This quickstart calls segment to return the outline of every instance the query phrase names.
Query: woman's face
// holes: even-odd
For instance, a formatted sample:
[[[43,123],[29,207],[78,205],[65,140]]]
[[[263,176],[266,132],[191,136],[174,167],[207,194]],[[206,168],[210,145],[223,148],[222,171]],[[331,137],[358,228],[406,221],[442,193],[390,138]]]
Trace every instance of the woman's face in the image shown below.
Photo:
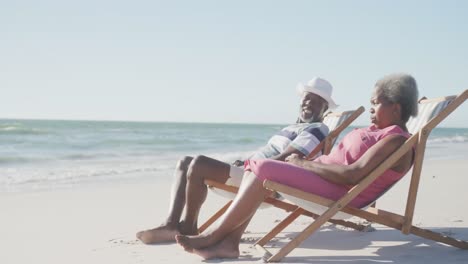
[[[389,102],[382,97],[378,91],[378,89],[375,89],[373,94],[371,98],[371,103],[370,114],[371,122],[376,125],[376,127],[380,128],[384,128],[389,126],[395,124],[397,117],[398,112],[396,112],[397,108],[397,104]]]
[[[300,118],[302,122],[306,123],[313,122],[317,122],[321,120],[323,115],[327,108],[327,102],[321,97],[315,94],[307,92],[304,92],[301,99],[300,108]]]

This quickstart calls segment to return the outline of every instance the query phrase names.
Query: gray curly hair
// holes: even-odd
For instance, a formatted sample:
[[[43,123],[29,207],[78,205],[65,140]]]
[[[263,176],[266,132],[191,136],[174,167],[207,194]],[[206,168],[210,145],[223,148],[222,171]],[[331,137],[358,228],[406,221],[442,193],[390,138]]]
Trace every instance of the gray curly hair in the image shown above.
[[[414,78],[410,75],[402,73],[398,73],[385,76],[376,82],[375,86],[376,90],[383,99],[391,103],[396,103],[400,104],[401,108],[401,117],[404,122],[408,121],[411,116],[416,116],[418,112],[418,90],[416,82]]]

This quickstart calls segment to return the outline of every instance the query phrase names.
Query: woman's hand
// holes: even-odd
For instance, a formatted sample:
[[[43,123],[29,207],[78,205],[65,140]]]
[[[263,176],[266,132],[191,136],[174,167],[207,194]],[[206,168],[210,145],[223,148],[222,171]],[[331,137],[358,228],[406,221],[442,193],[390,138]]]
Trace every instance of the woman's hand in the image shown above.
[[[233,162],[232,165],[235,166],[240,167],[244,166],[244,161],[240,160],[237,160]]]
[[[285,161],[288,163],[293,164],[297,166],[303,167],[303,165],[305,161],[302,157],[297,154],[292,154],[287,157],[286,157]]]

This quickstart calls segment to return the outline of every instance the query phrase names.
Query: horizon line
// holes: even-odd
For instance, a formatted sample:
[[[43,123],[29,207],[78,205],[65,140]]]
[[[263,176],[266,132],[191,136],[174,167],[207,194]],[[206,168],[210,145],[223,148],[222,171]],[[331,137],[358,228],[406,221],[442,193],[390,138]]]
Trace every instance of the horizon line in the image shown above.
[[[62,119],[56,118],[58,119],[50,118],[16,118],[0,117],[0,120],[13,120],[36,121],[54,121],[77,122],[116,122],[139,123],[165,123],[188,124],[216,124],[239,125],[284,125],[289,123],[263,123],[241,122],[231,122],[209,121],[210,122],[204,121],[181,121],[147,120],[116,120],[94,119]],[[468,127],[454,126],[439,126],[439,128],[455,128],[468,129]],[[364,127],[369,125],[367,124],[363,125],[361,124],[351,124],[350,127]]]

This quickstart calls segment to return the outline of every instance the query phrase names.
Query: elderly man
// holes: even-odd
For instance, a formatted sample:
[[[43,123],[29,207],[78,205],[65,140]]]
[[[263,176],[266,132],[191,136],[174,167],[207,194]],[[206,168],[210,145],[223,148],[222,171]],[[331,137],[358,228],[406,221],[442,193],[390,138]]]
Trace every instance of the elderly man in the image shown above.
[[[207,196],[207,187],[204,183],[205,179],[213,180],[230,185],[239,186],[244,172],[243,167],[243,161],[237,160],[232,165],[215,159],[200,155],[195,157],[185,157],[178,162],[175,172],[168,217],[164,223],[153,229],[138,232],[136,236],[144,243],[151,244],[166,242],[175,242],[175,236],[179,234],[193,235],[198,233],[198,213]],[[285,158],[294,153],[302,157],[307,155],[328,135],[328,127],[322,123],[324,113],[329,109],[335,108],[336,104],[331,97],[333,88],[329,82],[321,78],[314,78],[305,85],[299,83],[298,88],[301,96],[299,117],[296,123],[286,127],[271,137],[267,144],[254,153],[249,159],[272,159],[284,161]],[[181,216],[185,206],[185,215],[181,221]]]

